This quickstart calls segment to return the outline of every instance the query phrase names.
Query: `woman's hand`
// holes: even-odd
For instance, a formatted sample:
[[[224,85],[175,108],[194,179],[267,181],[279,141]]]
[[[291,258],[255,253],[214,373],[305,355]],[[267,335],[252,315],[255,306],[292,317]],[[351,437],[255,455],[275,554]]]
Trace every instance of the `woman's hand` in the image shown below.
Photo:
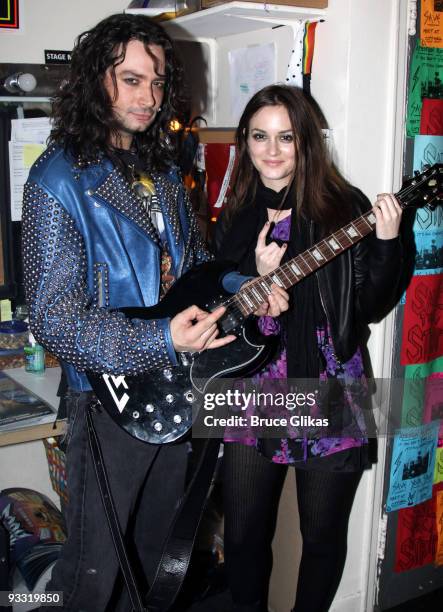
[[[377,200],[373,206],[373,211],[376,217],[376,236],[380,239],[386,240],[394,238],[398,236],[402,213],[402,210],[396,198],[391,194],[384,193],[377,196]]]
[[[287,292],[276,284],[272,284],[271,287],[272,292],[267,297],[268,301],[261,306],[253,314],[257,316],[265,316],[278,317],[282,313],[288,310],[289,306],[289,296]]]
[[[269,230],[270,221],[267,221],[258,236],[257,244],[255,250],[256,265],[258,273],[262,276],[268,274],[278,267],[285,252],[287,247],[286,244],[280,247],[274,242],[272,242],[268,245],[266,245],[266,236]]]

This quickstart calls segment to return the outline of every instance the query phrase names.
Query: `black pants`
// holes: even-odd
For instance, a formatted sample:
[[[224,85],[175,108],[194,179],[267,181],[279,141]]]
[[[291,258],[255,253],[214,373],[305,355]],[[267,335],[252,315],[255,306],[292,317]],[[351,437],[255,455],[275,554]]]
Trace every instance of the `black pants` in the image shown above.
[[[274,533],[279,500],[287,470],[286,466],[273,463],[262,457],[254,448],[235,443],[225,443],[223,479],[225,518],[225,556],[228,581],[236,610],[260,612],[267,609],[268,586],[272,565],[272,552],[271,545]],[[323,472],[298,469],[296,473],[297,496],[303,547],[296,594],[295,612],[327,612],[332,602],[340,581],[346,557],[348,520],[356,490],[361,477],[361,472]]]
[[[63,591],[64,599],[63,610],[75,612],[127,612],[131,607],[122,578],[102,504],[91,459],[86,430],[85,409],[91,394],[70,394],[68,405],[67,464],[68,495],[67,516],[68,537],[60,559],[54,567],[51,579],[47,586],[48,591]],[[153,577],[165,537],[183,489],[187,462],[187,444],[181,444],[158,447],[146,444],[133,438],[115,424],[106,412],[94,414],[94,422],[100,442],[118,516],[131,555],[134,559],[140,588],[144,590]]]

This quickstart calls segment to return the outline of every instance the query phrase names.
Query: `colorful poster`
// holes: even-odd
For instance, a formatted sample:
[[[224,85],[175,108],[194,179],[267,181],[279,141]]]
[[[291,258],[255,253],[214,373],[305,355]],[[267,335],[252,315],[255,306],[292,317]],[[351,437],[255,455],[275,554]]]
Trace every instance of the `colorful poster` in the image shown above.
[[[394,569],[395,572],[403,572],[429,564],[433,564],[435,560],[437,545],[436,507],[437,493],[443,492],[441,484],[433,486],[433,495],[431,499],[425,502],[410,508],[401,509],[398,513],[398,521],[396,539],[396,551]]]
[[[430,362],[416,365],[409,365],[405,367],[404,383],[402,409],[401,427],[414,427],[423,423],[423,412],[425,403],[426,379],[433,374],[439,373],[443,373],[443,357]]]
[[[416,505],[432,497],[432,489],[439,422],[432,422],[418,427],[403,429],[395,436],[391,465],[389,491],[385,510],[388,512]]]
[[[428,362],[443,355],[443,274],[414,276],[407,290],[404,312],[401,353],[401,365],[408,365]]]
[[[428,47],[422,47],[417,43],[412,58],[410,70],[409,90],[407,116],[407,136],[413,137],[419,133],[422,105],[422,98],[443,98],[443,49]]]
[[[413,170],[416,171],[423,172],[426,168],[426,166],[430,166],[434,164],[443,162],[443,136],[429,135],[417,135],[414,139],[414,147]]]
[[[443,490],[441,490],[436,492],[436,522],[437,540],[437,544],[435,558],[435,564],[439,566],[443,565]]]
[[[436,449],[436,456],[434,474],[434,484],[437,484],[443,482],[443,447],[440,446],[440,447]]]
[[[443,135],[443,99],[432,99],[426,98],[422,100],[422,107],[420,125],[420,134],[425,135]]]
[[[439,274],[443,272],[443,227],[433,231],[419,231],[415,232],[416,253],[414,275]]]
[[[424,401],[424,417],[423,421],[426,423],[433,421],[440,421],[440,426],[438,438],[438,446],[443,446],[443,373],[438,373],[431,376],[426,379],[426,385]]]
[[[416,245],[415,275],[438,274],[443,272],[443,209],[440,205],[432,212],[427,208],[418,209],[413,227]],[[414,171],[422,172],[426,167],[443,161],[443,136],[427,135],[419,135],[414,138],[414,156],[413,165]]]
[[[437,206],[434,210],[430,210],[430,209],[426,207],[417,209],[415,219],[414,227],[414,231],[441,231],[443,228],[443,206]]]
[[[433,211],[426,207],[417,209],[413,228],[417,250],[416,255],[415,268],[414,275],[438,274],[443,272],[443,206],[437,206]]]
[[[421,9],[420,13],[421,17],[420,22],[420,44],[424,47],[435,47],[439,48],[443,47],[443,2],[440,0],[421,0]]]

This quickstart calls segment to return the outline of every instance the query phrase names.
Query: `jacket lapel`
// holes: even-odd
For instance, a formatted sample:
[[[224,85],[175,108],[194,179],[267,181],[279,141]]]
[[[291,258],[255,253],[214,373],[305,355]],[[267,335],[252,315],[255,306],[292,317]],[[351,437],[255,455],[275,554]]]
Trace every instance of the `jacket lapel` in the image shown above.
[[[170,236],[177,247],[180,241],[181,231],[179,208],[179,200],[180,186],[177,184],[167,180],[165,176],[159,173],[153,173],[152,175],[155,185],[156,193],[164,216],[165,226],[170,232]]]
[[[96,195],[138,226],[150,237],[150,239],[160,247],[160,241],[156,230],[138,198],[134,194],[128,182],[119,169],[115,168],[106,176],[104,181],[94,190]]]

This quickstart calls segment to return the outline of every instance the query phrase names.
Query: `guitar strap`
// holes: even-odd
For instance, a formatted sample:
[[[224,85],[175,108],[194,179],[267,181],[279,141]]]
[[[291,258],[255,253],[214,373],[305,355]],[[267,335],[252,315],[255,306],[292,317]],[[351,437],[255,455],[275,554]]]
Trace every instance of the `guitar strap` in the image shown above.
[[[171,524],[153,582],[144,601],[137,586],[132,567],[126,548],[111,492],[99,440],[93,422],[93,414],[96,404],[95,400],[89,404],[86,413],[88,439],[100,494],[119,563],[129,595],[133,612],[167,612],[174,602],[181,588],[188,568],[196,534],[203,512],[204,506],[214,473],[219,451],[220,441],[214,438],[209,438],[205,440],[192,478],[189,483]]]

